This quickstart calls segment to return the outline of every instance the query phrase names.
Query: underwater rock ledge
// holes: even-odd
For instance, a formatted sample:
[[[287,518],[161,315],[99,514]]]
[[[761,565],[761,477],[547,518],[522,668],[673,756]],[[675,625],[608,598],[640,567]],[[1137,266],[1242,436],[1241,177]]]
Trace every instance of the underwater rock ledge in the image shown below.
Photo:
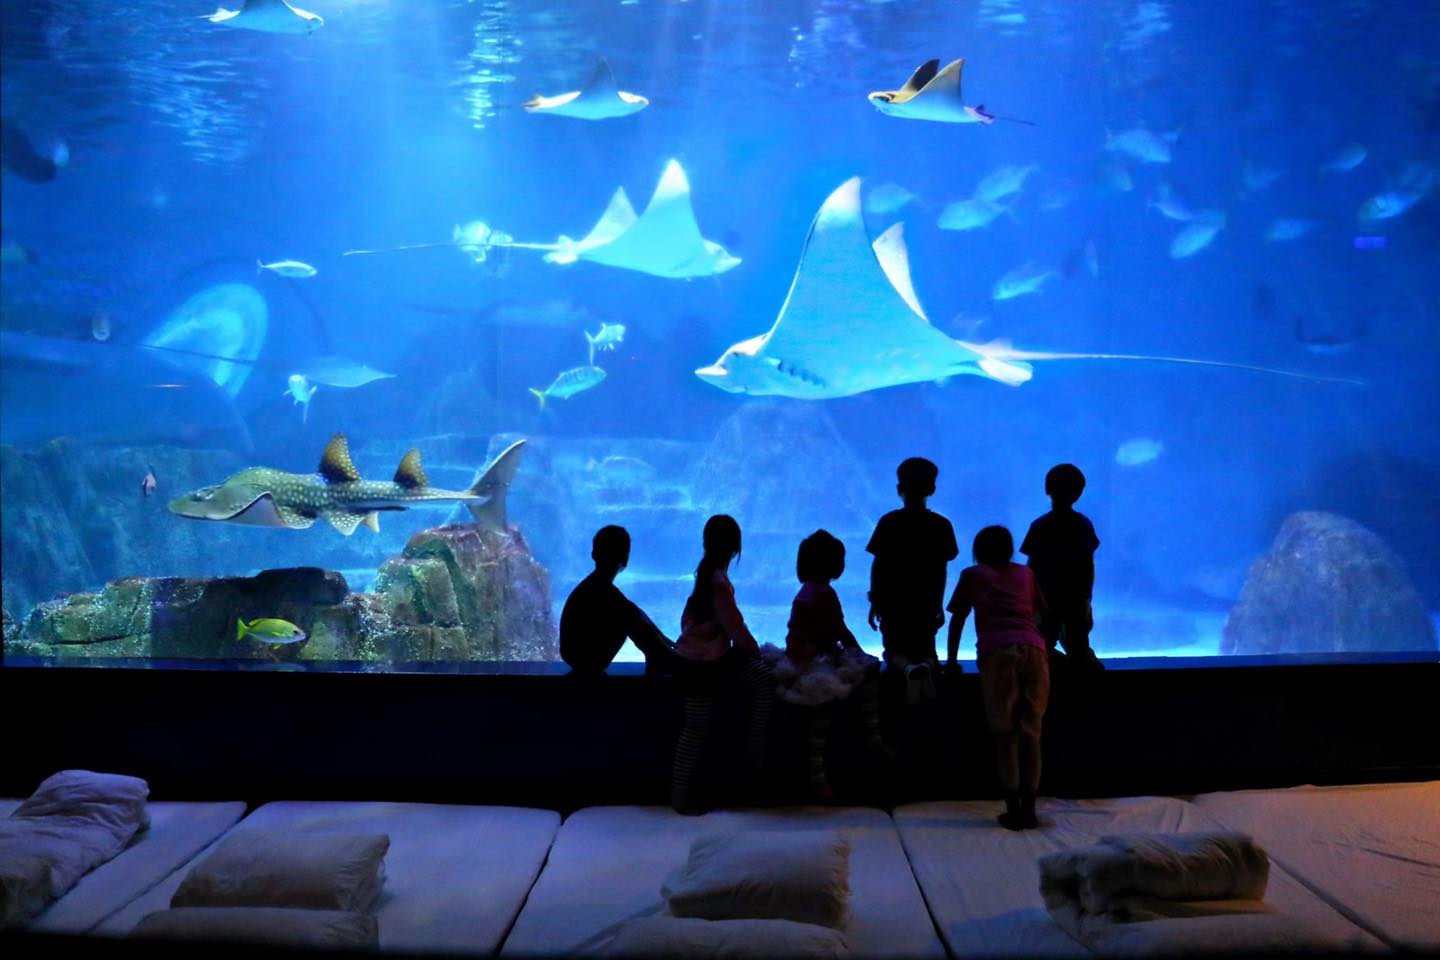
[[[315,567],[271,569],[252,577],[189,578],[173,577],[131,577],[110,581],[99,593],[78,593],[40,604],[28,616],[18,637],[6,636],[6,649],[11,654],[51,657],[108,657],[385,662],[452,661],[546,661],[559,659],[548,577],[515,527],[503,534],[464,523],[427,529],[413,535],[401,554],[382,565],[374,593],[351,593],[342,574]],[[237,619],[281,618],[305,630],[305,641],[279,645],[237,636]]]

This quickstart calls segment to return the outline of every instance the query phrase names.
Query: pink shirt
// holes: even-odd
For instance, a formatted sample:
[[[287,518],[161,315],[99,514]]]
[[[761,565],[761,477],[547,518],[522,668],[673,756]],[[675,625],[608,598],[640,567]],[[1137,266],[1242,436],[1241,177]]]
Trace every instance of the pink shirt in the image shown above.
[[[1045,606],[1034,575],[1028,567],[1009,562],[1001,569],[982,564],[971,566],[963,570],[947,609],[962,622],[973,608],[975,612],[975,627],[977,638],[977,651],[980,657],[997,648],[1013,645],[1032,646],[1044,649],[1047,644],[1035,625],[1036,613]]]
[[[733,586],[724,571],[717,570],[711,580],[714,619],[694,622],[687,613],[682,614],[682,631],[675,648],[679,654],[690,659],[706,661],[721,659],[733,643],[738,652],[750,657],[759,656],[758,645],[748,629],[736,603]]]
[[[805,582],[801,587],[792,603],[786,642],[786,655],[795,663],[806,662],[818,655],[836,653],[843,646],[858,646],[846,624],[838,596],[828,583]]]

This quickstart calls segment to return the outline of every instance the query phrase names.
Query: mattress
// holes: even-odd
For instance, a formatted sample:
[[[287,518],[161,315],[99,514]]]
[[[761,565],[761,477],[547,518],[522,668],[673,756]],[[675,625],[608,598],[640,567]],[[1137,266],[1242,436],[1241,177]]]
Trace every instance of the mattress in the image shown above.
[[[668,873],[685,862],[692,840],[703,832],[733,829],[772,830],[834,828],[850,841],[851,919],[845,933],[853,956],[936,958],[944,956],[894,826],[887,814],[877,809],[808,807],[713,812],[700,817],[686,817],[664,807],[615,806],[583,809],[572,814],[563,824],[545,867],[501,952],[504,956],[569,955],[600,952],[625,920],[658,913],[664,908],[659,889]]]
[[[1206,794],[1193,798],[1195,805],[1227,826],[1250,833],[1279,864],[1342,913],[1396,949],[1440,950],[1440,781],[1422,783],[1243,791]]]
[[[947,948],[955,957],[1090,956],[1090,952],[1066,934],[1047,913],[1039,889],[1038,858],[1060,850],[1094,843],[1105,834],[1139,831],[1179,832],[1220,829],[1217,822],[1189,803],[1173,798],[1143,797],[1108,800],[1041,800],[1038,810],[1043,829],[1013,832],[1001,828],[995,819],[1002,805],[991,801],[941,802],[906,805],[895,809],[894,819],[919,885]],[[1265,900],[1280,911],[1302,918],[1312,930],[1335,939],[1339,949],[1382,950],[1382,944],[1329,906],[1273,861]]]
[[[272,802],[258,808],[226,834],[233,837],[249,830],[384,833],[392,840],[385,861],[385,888],[375,909],[381,951],[495,953],[534,883],[561,822],[554,811],[521,808],[373,802]],[[106,923],[103,933],[126,934],[147,914],[167,908],[186,871],[181,871]]]
[[[164,881],[238,821],[246,810],[243,802],[214,803],[152,802],[146,805],[152,821],[148,830],[139,835],[117,856],[86,874],[66,893],[32,921],[27,929],[44,932],[78,934],[94,931],[101,923]],[[9,816],[23,800],[0,799],[0,816]]]

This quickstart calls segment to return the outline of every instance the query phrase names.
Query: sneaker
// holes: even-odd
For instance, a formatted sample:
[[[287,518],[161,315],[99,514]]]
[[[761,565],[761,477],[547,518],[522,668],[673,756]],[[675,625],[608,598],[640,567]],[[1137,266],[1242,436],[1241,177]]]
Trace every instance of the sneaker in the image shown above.
[[[906,690],[906,698],[909,705],[914,706],[933,701],[936,697],[935,687],[931,670],[928,664],[924,663],[910,664],[905,668]]]

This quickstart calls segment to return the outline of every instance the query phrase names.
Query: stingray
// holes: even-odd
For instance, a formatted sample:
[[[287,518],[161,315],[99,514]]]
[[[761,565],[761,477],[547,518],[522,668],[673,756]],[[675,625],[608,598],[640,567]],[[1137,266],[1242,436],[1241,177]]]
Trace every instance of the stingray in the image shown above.
[[[691,203],[688,179],[678,162],[672,159],[668,162],[651,198],[643,212],[637,216],[623,188],[617,189],[603,215],[590,232],[577,242],[563,236],[545,257],[547,262],[563,264],[583,260],[668,278],[689,278],[723,273],[741,263],[720,244],[702,237]]]
[[[975,123],[992,124],[998,118],[982,105],[970,106],[963,102],[961,91],[961,72],[965,63],[964,59],[954,60],[941,71],[938,59],[931,59],[917,68],[901,89],[889,91],[876,91],[869,94],[867,99],[881,112],[898,118],[953,123]],[[1013,121],[1032,125],[1029,121]]]
[[[307,34],[324,25],[324,19],[315,13],[295,7],[285,0],[243,0],[241,7],[235,11],[221,7],[214,13],[201,18],[217,24],[271,33]]]
[[[930,324],[916,296],[911,279],[902,223],[891,226],[872,243],[863,225],[859,177],[846,181],[827,198],[811,225],[787,299],[769,332],[732,345],[715,363],[695,371],[702,380],[729,392],[811,399],[837,398],[908,383],[938,381],[961,374],[976,375],[1010,385],[1022,385],[1034,375],[1029,361],[1066,359],[1137,360],[1235,368],[1314,380],[1333,380],[1255,366],[1186,358],[1115,354],[1020,351],[1001,339],[981,344],[950,338]]]
[[[183,355],[178,361],[211,379],[231,396],[237,395],[250,373],[266,339],[268,323],[268,308],[265,300],[255,288],[242,283],[224,283],[209,287],[190,297],[168,317],[164,324],[144,339],[143,345],[164,349]]]
[[[650,104],[644,96],[619,90],[607,60],[601,56],[583,89],[550,97],[537,95],[523,105],[527,112],[562,116],[586,120],[599,120],[625,116],[638,112]]]

